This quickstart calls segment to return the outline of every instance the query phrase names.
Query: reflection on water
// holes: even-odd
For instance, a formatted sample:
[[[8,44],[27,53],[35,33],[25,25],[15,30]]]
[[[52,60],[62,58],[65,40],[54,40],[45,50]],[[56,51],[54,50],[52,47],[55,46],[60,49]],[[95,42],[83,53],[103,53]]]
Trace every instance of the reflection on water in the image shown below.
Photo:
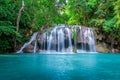
[[[111,54],[107,55],[109,54],[51,54],[53,55],[47,54],[31,55],[27,55],[21,54],[23,55],[0,55],[0,80],[119,80],[120,78],[120,55]]]

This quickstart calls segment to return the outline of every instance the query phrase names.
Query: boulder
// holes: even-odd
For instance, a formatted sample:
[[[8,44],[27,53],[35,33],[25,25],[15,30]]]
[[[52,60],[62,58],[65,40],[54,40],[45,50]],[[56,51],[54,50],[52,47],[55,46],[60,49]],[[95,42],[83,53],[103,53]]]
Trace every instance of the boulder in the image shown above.
[[[34,48],[35,47],[31,44],[30,44],[22,50],[24,51],[22,52],[27,53],[32,53]]]
[[[100,43],[96,45],[96,49],[98,53],[99,52],[108,53],[109,51],[110,50],[106,48],[103,44]]]
[[[116,53],[120,51],[117,49],[112,49],[112,53]]]

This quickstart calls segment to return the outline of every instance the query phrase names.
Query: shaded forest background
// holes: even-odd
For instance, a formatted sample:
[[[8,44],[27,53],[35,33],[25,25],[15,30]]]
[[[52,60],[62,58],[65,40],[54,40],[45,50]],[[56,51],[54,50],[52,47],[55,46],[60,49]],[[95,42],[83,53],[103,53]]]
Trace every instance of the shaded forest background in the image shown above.
[[[30,36],[35,32],[38,31],[42,33],[47,27],[47,29],[49,28],[54,24],[61,24],[80,25],[90,27],[92,27],[99,30],[102,34],[106,36],[105,39],[109,41],[112,48],[117,47],[113,44],[116,43],[118,47],[120,44],[120,0],[0,0],[0,52],[12,52],[16,51],[19,47],[20,45],[29,40]],[[21,14],[19,24],[17,25],[18,18],[19,14],[19,12],[22,6],[22,1],[24,1],[24,6],[23,10],[21,10]]]

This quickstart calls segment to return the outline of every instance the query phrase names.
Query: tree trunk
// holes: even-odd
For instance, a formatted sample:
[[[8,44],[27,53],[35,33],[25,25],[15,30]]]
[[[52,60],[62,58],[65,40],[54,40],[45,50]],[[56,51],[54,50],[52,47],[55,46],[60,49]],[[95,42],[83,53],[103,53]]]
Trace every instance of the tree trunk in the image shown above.
[[[24,0],[22,0],[22,6],[19,11],[16,24],[17,25],[16,29],[17,33],[19,29],[19,24],[21,17],[22,12],[24,8]]]
[[[20,9],[19,10],[19,11],[16,24],[16,32],[20,31],[19,30],[19,25],[22,13],[22,12],[24,8],[24,0],[22,0],[22,5]],[[16,37],[15,35],[14,44],[14,52],[16,48],[17,43],[16,45]]]

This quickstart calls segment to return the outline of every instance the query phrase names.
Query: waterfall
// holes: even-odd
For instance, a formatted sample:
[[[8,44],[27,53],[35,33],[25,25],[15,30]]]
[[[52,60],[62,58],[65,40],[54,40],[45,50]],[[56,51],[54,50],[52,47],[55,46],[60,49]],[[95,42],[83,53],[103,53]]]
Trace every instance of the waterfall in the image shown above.
[[[27,42],[23,45],[19,51],[16,52],[18,53],[22,53],[24,48],[25,48],[34,41],[35,41],[34,48],[34,52],[36,52],[36,46],[37,42],[36,44],[36,39],[38,32],[35,32],[31,37],[29,41],[30,42]]]
[[[90,47],[89,45],[90,49],[90,52],[96,52],[95,41],[94,34],[92,28],[90,30],[89,28],[90,34],[88,37],[89,37],[89,43],[91,43]]]
[[[48,44],[47,49],[48,53],[50,51],[56,51],[56,28],[55,28],[50,32],[50,36],[48,36]]]
[[[82,28],[80,26],[80,32],[81,46],[81,50],[86,50],[90,52],[96,52],[95,40],[92,28],[86,28],[88,27]]]
[[[29,42],[25,43],[17,53],[19,53],[23,52],[23,49],[33,42],[34,41],[35,41],[34,44],[33,52],[35,53],[38,52],[61,52],[59,53],[68,52],[75,52],[80,53],[84,51],[85,52],[96,52],[95,39],[93,31],[93,29],[88,27],[84,27],[76,25],[54,25],[54,27],[50,29],[47,30],[47,31],[40,35],[40,37],[38,40],[36,37],[38,33],[39,32],[34,33],[31,38]],[[79,38],[79,42],[78,40]]]
[[[46,44],[47,36],[46,32],[44,33],[43,34],[41,38],[40,45],[41,43],[41,49],[45,51],[46,49]]]
[[[68,46],[67,52],[68,51],[72,52],[73,51],[72,44],[71,35],[71,31],[67,26],[65,29],[66,33],[66,35],[65,33],[67,40],[68,38],[68,42],[65,44],[68,44],[69,48]]]
[[[59,30],[58,31],[58,52],[65,52],[65,48],[64,39],[64,34],[62,28]]]
[[[34,47],[34,51],[32,52],[36,53],[37,47],[37,41],[35,41]]]

